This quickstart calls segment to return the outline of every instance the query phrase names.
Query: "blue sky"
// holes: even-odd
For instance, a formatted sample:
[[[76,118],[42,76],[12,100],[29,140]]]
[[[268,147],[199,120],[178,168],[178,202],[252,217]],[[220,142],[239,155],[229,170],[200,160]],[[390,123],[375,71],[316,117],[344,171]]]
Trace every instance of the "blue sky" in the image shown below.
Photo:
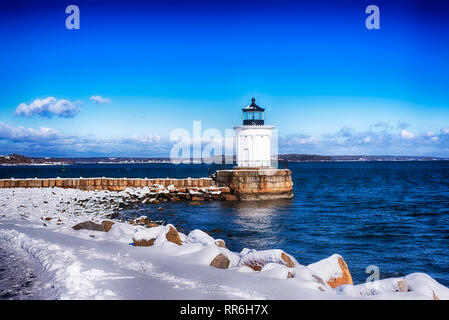
[[[279,153],[430,155],[449,157],[449,3],[441,1],[257,1],[24,1],[2,1],[0,8],[0,154],[17,153],[34,156],[168,156],[172,143],[168,136],[176,127],[192,131],[192,121],[201,120],[203,129],[214,128],[223,131],[241,122],[241,108],[249,104],[252,96],[256,97],[258,104],[266,108],[266,122],[279,128]],[[80,8],[80,30],[65,29],[66,5],[75,4]],[[365,7],[374,3],[380,7],[380,30],[367,30]]]

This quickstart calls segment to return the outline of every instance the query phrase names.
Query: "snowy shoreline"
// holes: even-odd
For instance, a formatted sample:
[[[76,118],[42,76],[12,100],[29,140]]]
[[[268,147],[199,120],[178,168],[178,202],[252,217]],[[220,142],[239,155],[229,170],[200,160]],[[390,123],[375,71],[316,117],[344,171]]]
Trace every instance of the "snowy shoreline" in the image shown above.
[[[279,250],[267,250],[257,251],[245,248],[239,253],[228,250],[223,240],[213,238],[200,230],[194,230],[187,234],[179,232],[171,225],[162,226],[115,221],[109,231],[73,230],[72,226],[87,221],[98,223],[108,219],[121,205],[129,200],[145,196],[144,190],[129,188],[124,191],[85,191],[74,189],[50,188],[6,188],[0,190],[0,243],[34,261],[32,268],[36,278],[32,299],[241,299],[449,299],[449,290],[424,273],[413,273],[404,277],[391,278],[363,284],[341,284],[352,282],[349,271],[345,274],[343,257],[336,254],[307,266],[302,265],[286,252]],[[178,244],[169,240],[168,232],[179,236]],[[152,246],[137,246],[136,241],[146,240]],[[2,292],[8,288],[0,288]]]

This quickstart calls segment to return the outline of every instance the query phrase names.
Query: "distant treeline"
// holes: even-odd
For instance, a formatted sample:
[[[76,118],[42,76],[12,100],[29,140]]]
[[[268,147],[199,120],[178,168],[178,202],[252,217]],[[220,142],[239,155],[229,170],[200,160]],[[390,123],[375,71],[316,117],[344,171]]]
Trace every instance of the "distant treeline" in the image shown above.
[[[47,157],[43,158],[35,157],[28,157],[14,153],[6,156],[0,156],[0,164],[7,165],[26,164],[71,164],[94,163],[165,163],[170,162],[170,158],[164,157],[89,157],[67,158],[53,158]],[[325,156],[321,155],[300,154],[282,154],[278,156],[278,161],[296,162],[319,161],[434,161],[449,160],[449,158],[445,158],[418,156],[392,156],[386,155],[382,156],[352,155]],[[235,163],[236,160],[234,155],[231,160]],[[198,160],[193,163],[199,163],[202,162]],[[222,158],[223,163],[225,162],[223,156]]]
[[[291,162],[298,161],[331,161],[333,160],[331,156],[312,155],[306,154],[282,154],[278,156],[278,159],[284,161],[293,161]]]
[[[435,161],[448,160],[448,159],[436,157],[416,156],[396,156],[384,155],[380,156],[360,155],[348,155],[326,156],[317,155],[301,154],[283,154],[278,156],[279,160],[294,162],[307,161]]]

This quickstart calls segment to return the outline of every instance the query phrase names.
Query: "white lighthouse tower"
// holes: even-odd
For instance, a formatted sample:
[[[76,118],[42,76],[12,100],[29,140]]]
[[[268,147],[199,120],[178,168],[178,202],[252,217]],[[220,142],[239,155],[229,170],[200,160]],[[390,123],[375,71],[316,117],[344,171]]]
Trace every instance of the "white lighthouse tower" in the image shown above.
[[[264,124],[264,113],[265,109],[260,107],[255,104],[255,98],[251,98],[251,105],[243,109],[243,125],[234,127],[237,140],[236,147],[237,167],[271,167],[271,150],[270,150],[272,130],[275,126],[269,126]]]

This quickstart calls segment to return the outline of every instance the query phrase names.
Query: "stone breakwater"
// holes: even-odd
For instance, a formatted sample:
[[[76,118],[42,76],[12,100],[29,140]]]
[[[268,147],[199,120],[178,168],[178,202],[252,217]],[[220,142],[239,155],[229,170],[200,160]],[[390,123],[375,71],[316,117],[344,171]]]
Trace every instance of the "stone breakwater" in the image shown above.
[[[217,170],[215,179],[210,178],[164,179],[158,178],[154,179],[128,178],[79,178],[19,179],[0,179],[0,188],[50,188],[54,187],[70,189],[77,189],[87,191],[123,191],[129,188],[147,188],[159,198],[174,201],[188,200],[197,201],[220,200],[230,201],[239,200],[259,200],[288,199],[293,197],[293,184],[290,170],[284,169],[236,168],[232,170]]]
[[[211,200],[222,201],[231,201],[238,200],[238,197],[232,194],[229,187],[216,187],[213,179],[208,178],[168,179],[139,179],[117,178],[64,178],[60,179],[6,179],[0,180],[0,188],[50,188],[55,187],[69,189],[77,189],[87,191],[99,191],[103,190],[112,191],[129,191],[125,194],[131,194],[131,200],[136,203],[154,203],[156,204],[167,201],[177,202],[178,201],[207,201]]]
[[[90,191],[97,190],[122,191],[128,188],[137,188],[159,186],[166,188],[171,185],[176,188],[183,187],[209,187],[215,185],[214,181],[210,178],[169,179],[169,178],[164,179],[160,178],[155,179],[125,178],[103,178],[72,178],[26,179],[0,179],[0,188],[44,188],[51,187],[70,188]]]

